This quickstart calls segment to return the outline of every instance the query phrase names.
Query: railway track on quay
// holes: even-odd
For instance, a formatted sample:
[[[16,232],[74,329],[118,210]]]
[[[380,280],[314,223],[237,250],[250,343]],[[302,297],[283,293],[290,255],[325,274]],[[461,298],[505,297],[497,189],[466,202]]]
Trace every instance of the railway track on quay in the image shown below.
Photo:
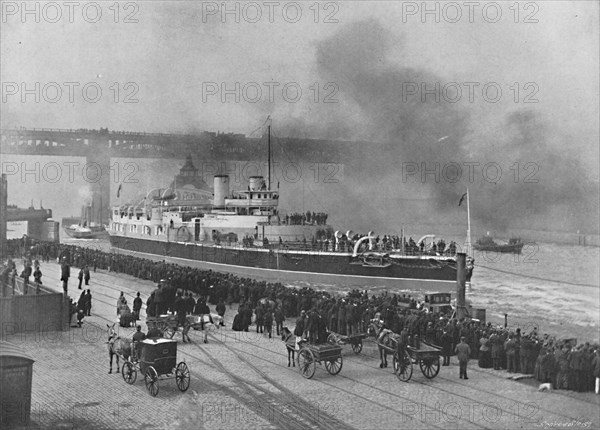
[[[324,373],[312,380],[304,380],[294,368],[289,369],[285,364],[285,347],[279,339],[272,341],[263,336],[240,332],[219,331],[220,342],[210,342],[208,347],[197,343],[179,349],[180,354],[200,366],[192,366],[193,378],[205,388],[223,393],[249,411],[260,412],[256,404],[296,405],[278,413],[263,414],[274,427],[281,428],[355,428],[355,417],[362,411],[371,416],[385,416],[391,421],[432,428],[448,428],[449,424],[462,428],[491,428],[508,427],[533,426],[543,417],[564,421],[572,421],[582,418],[575,412],[541,405],[534,401],[521,402],[503,391],[489,389],[495,382],[521,385],[497,375],[480,370],[472,366],[469,371],[476,378],[481,375],[492,383],[484,387],[460,382],[443,375],[432,381],[414,379],[408,384],[398,382],[389,367],[381,371],[377,365],[379,357],[370,352],[374,349],[368,342],[361,355],[345,354],[344,368],[339,376],[331,377]],[[139,289],[145,302],[152,285],[140,286],[145,281],[130,279],[138,285],[118,285],[106,278],[108,274],[97,272],[91,286],[94,301],[114,309],[120,291],[134,296]],[[328,392],[333,404],[340,404],[340,408],[330,413],[324,410],[318,411],[318,417],[314,417],[314,405],[304,400],[307,392]],[[346,404],[361,404],[347,421],[342,420]],[[219,374],[217,380],[207,378],[203,369]],[[460,412],[443,408],[450,404],[459,405]],[[231,368],[233,362],[245,369],[243,373]],[[115,321],[100,315],[94,316],[110,323]],[[464,405],[471,405],[471,413],[465,415]],[[588,401],[581,401],[593,408],[598,404]],[[363,374],[364,378],[356,378],[347,374]],[[573,397],[556,393],[567,400]],[[287,388],[286,384],[296,387],[295,391]],[[486,410],[487,416],[481,415],[481,410]],[[129,279],[125,275],[122,279],[127,283]]]

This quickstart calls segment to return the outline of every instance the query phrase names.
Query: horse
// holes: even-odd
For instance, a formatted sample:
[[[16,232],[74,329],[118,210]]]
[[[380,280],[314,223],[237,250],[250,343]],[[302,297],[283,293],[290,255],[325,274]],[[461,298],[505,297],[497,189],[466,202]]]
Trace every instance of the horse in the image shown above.
[[[367,331],[369,336],[376,337],[376,342],[378,346],[380,357],[380,368],[384,368],[388,366],[387,359],[387,355],[389,354],[393,355],[395,353],[390,352],[390,348],[396,351],[401,336],[386,328],[382,320],[378,318],[373,318],[370,323]]]
[[[191,315],[186,318],[186,323],[183,328],[183,332],[182,335],[185,343],[185,338],[187,337],[189,342],[189,337],[187,334],[192,326],[196,330],[202,330],[204,333],[204,338],[203,342],[208,343],[208,332],[220,329],[223,319],[220,315],[214,314],[204,314],[202,315]]]
[[[384,326],[384,322],[378,317],[378,314],[376,314],[376,317],[370,320],[369,324],[367,328],[367,332],[368,336],[377,338]]]
[[[111,326],[107,324],[108,332],[108,349],[110,362],[109,375],[112,371],[113,356],[116,356],[116,373],[119,373],[119,357],[121,357],[125,360],[129,360],[131,353],[131,340],[122,338],[118,335],[114,329],[115,324],[114,322]]]
[[[302,341],[299,337],[294,335],[287,327],[283,327],[281,337],[282,340],[285,344],[288,354],[288,367],[290,367],[290,363],[292,363],[292,367],[295,367],[295,352],[298,348]]]

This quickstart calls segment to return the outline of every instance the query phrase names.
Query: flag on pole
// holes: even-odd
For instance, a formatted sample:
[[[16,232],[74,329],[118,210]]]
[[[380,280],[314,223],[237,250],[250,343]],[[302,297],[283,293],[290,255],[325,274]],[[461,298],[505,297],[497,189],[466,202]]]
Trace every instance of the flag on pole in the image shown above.
[[[461,198],[459,202],[458,206],[462,206],[461,205],[467,195],[467,193],[464,193]]]
[[[120,198],[120,193],[122,188],[122,184],[120,184],[117,191],[117,198]]]

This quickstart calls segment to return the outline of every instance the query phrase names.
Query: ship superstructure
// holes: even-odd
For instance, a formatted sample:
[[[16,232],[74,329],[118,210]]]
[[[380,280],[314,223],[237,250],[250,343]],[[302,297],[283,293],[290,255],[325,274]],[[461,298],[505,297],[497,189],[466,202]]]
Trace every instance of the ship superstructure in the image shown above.
[[[322,213],[289,214],[280,212],[279,205],[280,189],[272,189],[270,177],[252,176],[245,190],[231,190],[229,175],[214,175],[212,190],[202,179],[189,156],[171,185],[164,189],[151,190],[135,204],[121,205],[112,209],[109,231],[111,243],[114,247],[151,255],[172,257],[182,259],[192,265],[249,276],[326,283],[344,283],[348,285],[386,285],[402,288],[447,291],[455,289],[456,273],[456,258],[446,250],[440,253],[422,249],[417,252],[406,249],[405,237],[381,240],[372,232],[366,235],[335,231],[327,223],[327,215]],[[269,163],[270,168],[270,128],[269,124]],[[418,242],[425,242],[429,234]]]

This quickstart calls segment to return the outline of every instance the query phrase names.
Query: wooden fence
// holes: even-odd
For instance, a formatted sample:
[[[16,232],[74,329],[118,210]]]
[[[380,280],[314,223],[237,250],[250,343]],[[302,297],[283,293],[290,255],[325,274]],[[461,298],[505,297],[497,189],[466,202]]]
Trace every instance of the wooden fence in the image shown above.
[[[1,334],[2,338],[14,333],[58,331],[67,330],[70,309],[69,298],[46,287],[30,283],[27,286],[21,278],[15,277],[9,280],[8,284],[2,283],[2,297],[0,297],[0,314]]]

